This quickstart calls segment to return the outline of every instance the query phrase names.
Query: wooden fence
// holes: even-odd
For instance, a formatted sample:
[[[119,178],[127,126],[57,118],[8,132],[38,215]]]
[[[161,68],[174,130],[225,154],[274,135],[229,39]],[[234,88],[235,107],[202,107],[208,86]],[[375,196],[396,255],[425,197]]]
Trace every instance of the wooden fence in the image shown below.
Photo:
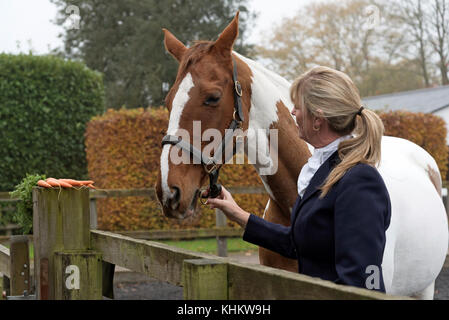
[[[26,298],[29,297],[30,290],[32,287],[31,268],[29,256],[29,238],[26,236],[12,236],[10,239],[10,249],[0,244],[0,271],[3,275],[3,276],[0,282],[0,300],[3,299],[3,291],[7,292],[11,298],[20,297]]]
[[[151,240],[174,240],[187,239],[210,238],[216,237],[217,242],[217,255],[223,257],[227,257],[227,237],[238,237],[242,235],[242,230],[231,228],[227,228],[227,223],[226,216],[218,209],[216,209],[216,229],[200,229],[178,230],[156,231],[119,232],[118,233],[123,234],[142,239]],[[90,205],[91,229],[97,229],[97,211],[96,200],[101,199],[115,197],[145,197],[156,201],[156,193],[154,189],[133,189],[131,190],[90,190]],[[234,194],[265,194],[266,190],[262,187],[230,187],[229,191]]]
[[[101,299],[111,285],[111,267],[118,265],[136,272],[143,273],[153,278],[183,287],[185,299],[368,299],[409,299],[405,297],[396,297],[364,289],[338,285],[331,282],[264,266],[239,263],[227,258],[185,250],[152,241],[136,239],[119,234],[90,229],[90,220],[89,191],[69,189],[58,190],[35,187],[33,191],[34,266],[35,292],[37,299]],[[13,274],[18,267],[11,264],[11,252],[0,245],[0,271],[7,275]]]
[[[119,231],[118,233],[140,239],[151,240],[188,240],[206,238],[216,238],[217,244],[217,255],[223,257],[227,257],[227,238],[232,237],[242,237],[243,230],[232,228],[227,228],[227,222],[224,214],[220,210],[216,209],[216,228],[210,229],[203,228],[199,229],[165,230],[126,231]],[[97,207],[96,203],[97,199],[131,197],[145,197],[156,201],[156,194],[154,189],[112,189],[104,190],[90,190],[89,194],[90,204],[90,215],[91,219],[90,224],[92,229],[97,229]],[[232,187],[228,189],[234,194],[266,194],[265,188],[260,187]],[[6,232],[6,236],[0,236],[0,243],[9,238],[13,231],[20,229],[19,225],[9,224],[4,227],[0,227],[0,231]],[[15,203],[18,200],[10,198],[9,193],[3,192],[0,195],[0,201]]]

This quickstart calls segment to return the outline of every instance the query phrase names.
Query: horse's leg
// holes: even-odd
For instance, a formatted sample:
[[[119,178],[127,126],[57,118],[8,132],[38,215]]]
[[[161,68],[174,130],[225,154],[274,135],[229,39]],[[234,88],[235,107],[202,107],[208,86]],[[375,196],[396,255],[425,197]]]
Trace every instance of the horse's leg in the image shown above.
[[[435,281],[433,281],[429,286],[420,292],[418,292],[412,295],[412,297],[421,300],[432,300],[434,299],[435,285]]]
[[[259,258],[260,264],[265,265],[271,267],[278,268],[294,272],[298,272],[298,266],[296,260],[286,258],[272,251],[259,247]],[[270,200],[267,208],[264,214],[264,219],[270,222],[287,226],[290,225],[290,219],[286,217],[281,211],[275,201]]]

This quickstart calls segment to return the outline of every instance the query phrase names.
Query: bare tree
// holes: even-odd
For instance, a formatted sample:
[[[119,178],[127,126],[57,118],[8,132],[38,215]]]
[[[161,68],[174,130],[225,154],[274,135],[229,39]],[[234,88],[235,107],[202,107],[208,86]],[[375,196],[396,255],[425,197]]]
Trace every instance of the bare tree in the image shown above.
[[[440,70],[441,74],[441,80],[443,85],[449,85],[448,71],[449,59],[449,0],[434,0],[431,9],[432,17],[430,21],[431,27],[430,33],[429,35],[431,40],[432,46],[439,59],[438,66]]]
[[[420,37],[418,33],[412,37],[408,27],[403,21],[396,18],[392,19],[393,14],[400,15],[398,9],[393,10],[387,0],[345,0],[340,2],[332,1],[314,3],[302,8],[295,17],[286,20],[274,29],[273,35],[266,38],[265,42],[257,48],[257,53],[264,63],[271,64],[271,68],[292,80],[315,65],[321,65],[328,66],[346,73],[353,79],[363,96],[374,95],[416,89],[432,83],[433,78],[428,75],[432,48],[425,35],[424,23],[421,27],[421,34],[422,44],[415,40]],[[368,12],[371,7],[378,16],[374,24],[370,20],[373,16]],[[419,51],[410,48],[420,48],[424,50],[420,56]],[[426,75],[427,80],[423,80],[422,72]]]
[[[427,15],[424,9],[422,0],[404,0],[400,2],[394,2],[390,8],[390,19],[398,22],[405,27],[405,34],[408,38],[407,44],[409,49],[413,49],[413,55],[412,59],[416,58],[420,67],[426,88],[430,86],[430,80],[428,66],[431,53],[429,51],[428,28],[429,28]]]

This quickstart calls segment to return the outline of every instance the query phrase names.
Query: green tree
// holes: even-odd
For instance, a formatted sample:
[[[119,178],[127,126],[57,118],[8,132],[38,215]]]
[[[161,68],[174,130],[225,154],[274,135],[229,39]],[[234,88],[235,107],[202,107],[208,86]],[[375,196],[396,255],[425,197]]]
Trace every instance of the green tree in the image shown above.
[[[256,16],[248,10],[247,0],[126,0],[50,0],[58,6],[59,11],[56,23],[64,27],[63,37],[65,45],[63,55],[68,58],[84,60],[88,67],[103,73],[106,91],[107,108],[119,108],[123,106],[130,108],[162,104],[167,91],[167,85],[173,83],[176,77],[177,63],[164,51],[162,27],[168,29],[187,45],[194,40],[214,40],[232,19],[237,11],[240,10],[240,36],[235,48],[245,55],[250,47],[244,43],[247,20]],[[70,6],[75,6],[80,10],[78,24],[71,24]]]

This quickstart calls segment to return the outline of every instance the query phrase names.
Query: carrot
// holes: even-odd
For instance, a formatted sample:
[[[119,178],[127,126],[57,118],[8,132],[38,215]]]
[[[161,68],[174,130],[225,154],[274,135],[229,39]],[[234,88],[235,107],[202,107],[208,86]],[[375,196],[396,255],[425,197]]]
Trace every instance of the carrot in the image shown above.
[[[91,180],[87,181],[78,181],[82,184],[80,185],[85,185],[86,186],[90,184],[94,184],[94,181],[89,181]]]
[[[52,186],[45,181],[43,180],[39,180],[37,184],[38,186],[46,188],[52,188]]]
[[[58,180],[64,182],[68,183],[73,186],[80,186],[83,184],[80,181],[71,179],[60,179]]]
[[[72,185],[69,183],[59,180],[57,181],[60,183],[61,187],[70,188],[72,188]]]
[[[61,186],[58,180],[53,178],[48,178],[47,177],[46,182],[53,187],[61,187]]]
[[[54,187],[60,187],[71,188],[72,186],[71,184],[61,181],[57,179],[51,178],[49,178],[45,181],[49,184]]]

